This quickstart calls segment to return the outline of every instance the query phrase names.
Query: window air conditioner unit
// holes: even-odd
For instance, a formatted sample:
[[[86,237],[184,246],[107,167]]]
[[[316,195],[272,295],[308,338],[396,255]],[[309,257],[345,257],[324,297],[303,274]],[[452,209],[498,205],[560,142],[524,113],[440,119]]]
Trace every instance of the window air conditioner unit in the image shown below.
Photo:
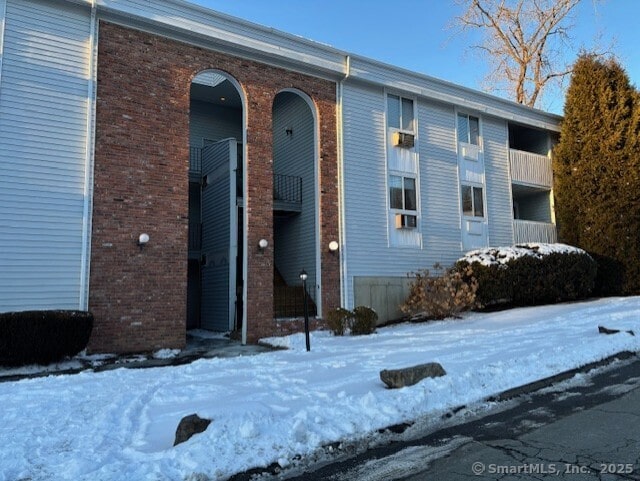
[[[417,228],[417,216],[415,215],[400,214],[396,214],[395,218],[396,228],[400,229]]]
[[[399,147],[406,148],[413,148],[415,144],[415,136],[412,134],[400,132],[395,132],[393,135],[393,141],[394,145]]]

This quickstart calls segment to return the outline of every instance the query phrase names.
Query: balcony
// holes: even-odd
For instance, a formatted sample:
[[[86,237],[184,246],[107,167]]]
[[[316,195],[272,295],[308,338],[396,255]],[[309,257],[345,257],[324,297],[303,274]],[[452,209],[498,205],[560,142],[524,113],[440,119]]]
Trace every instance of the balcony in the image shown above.
[[[523,220],[513,220],[514,234],[514,244],[529,243],[529,242],[550,243],[557,243],[557,235],[555,225],[551,223]]]
[[[546,187],[550,189],[552,186],[552,168],[551,159],[546,156],[514,149],[509,150],[511,174],[512,182],[528,185]]]

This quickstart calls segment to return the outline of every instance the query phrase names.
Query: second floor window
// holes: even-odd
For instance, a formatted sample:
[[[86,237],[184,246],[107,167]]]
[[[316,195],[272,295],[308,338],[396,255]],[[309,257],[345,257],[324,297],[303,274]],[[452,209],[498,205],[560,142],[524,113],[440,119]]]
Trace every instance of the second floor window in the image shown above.
[[[415,178],[392,175],[389,177],[390,199],[390,208],[401,210],[409,210],[413,211],[417,210],[416,182]]]
[[[461,185],[462,205],[463,215],[470,217],[484,217],[483,192],[483,188],[475,186],[467,185]]]
[[[400,130],[412,132],[414,131],[414,109],[413,100],[391,94],[387,96],[387,124],[388,128],[394,128]]]
[[[470,115],[459,113],[457,119],[458,141],[474,145],[479,145],[480,134],[479,127],[479,118]]]

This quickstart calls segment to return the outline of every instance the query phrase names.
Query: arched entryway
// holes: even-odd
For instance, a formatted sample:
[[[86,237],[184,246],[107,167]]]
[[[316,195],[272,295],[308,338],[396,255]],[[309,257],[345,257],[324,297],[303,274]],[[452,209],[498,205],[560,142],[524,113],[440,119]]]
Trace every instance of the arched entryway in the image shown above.
[[[318,197],[318,125],[315,105],[307,95],[299,90],[287,89],[278,93],[274,99],[272,112],[273,124],[274,213],[273,226],[274,234],[274,316],[279,319],[303,316],[303,293],[299,274],[304,270],[309,275],[306,283],[310,316],[321,315],[321,292]]]
[[[187,298],[187,329],[200,328],[222,332],[241,330],[243,319],[244,264],[243,241],[243,161],[245,122],[244,117],[244,95],[239,83],[226,73],[215,70],[206,70],[199,73],[193,78],[190,90],[189,140],[190,146],[189,191],[189,250]]]

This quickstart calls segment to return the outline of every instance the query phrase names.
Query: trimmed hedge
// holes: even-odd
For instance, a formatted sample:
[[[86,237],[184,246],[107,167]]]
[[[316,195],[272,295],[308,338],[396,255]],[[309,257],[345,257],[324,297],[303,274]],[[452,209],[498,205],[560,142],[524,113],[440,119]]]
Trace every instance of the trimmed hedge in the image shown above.
[[[474,277],[478,283],[476,299],[479,304],[485,307],[500,306],[525,306],[547,304],[587,298],[594,289],[597,269],[596,262],[585,252],[578,249],[562,252],[552,252],[542,255],[538,253],[537,246],[523,245],[514,249],[525,249],[524,253],[500,262],[484,263],[463,258],[456,263],[454,269],[461,270],[470,267],[471,271],[469,278]]]
[[[350,335],[365,335],[372,334],[376,329],[378,317],[377,313],[371,308],[364,306],[356,306],[353,311],[341,307],[329,311],[326,315],[327,325],[334,335],[339,336],[343,336],[348,329]]]
[[[0,365],[15,366],[35,363],[40,364],[49,364],[77,354],[86,347],[93,327],[93,315],[85,311],[61,310],[51,310],[47,311],[31,311],[0,313]]]

